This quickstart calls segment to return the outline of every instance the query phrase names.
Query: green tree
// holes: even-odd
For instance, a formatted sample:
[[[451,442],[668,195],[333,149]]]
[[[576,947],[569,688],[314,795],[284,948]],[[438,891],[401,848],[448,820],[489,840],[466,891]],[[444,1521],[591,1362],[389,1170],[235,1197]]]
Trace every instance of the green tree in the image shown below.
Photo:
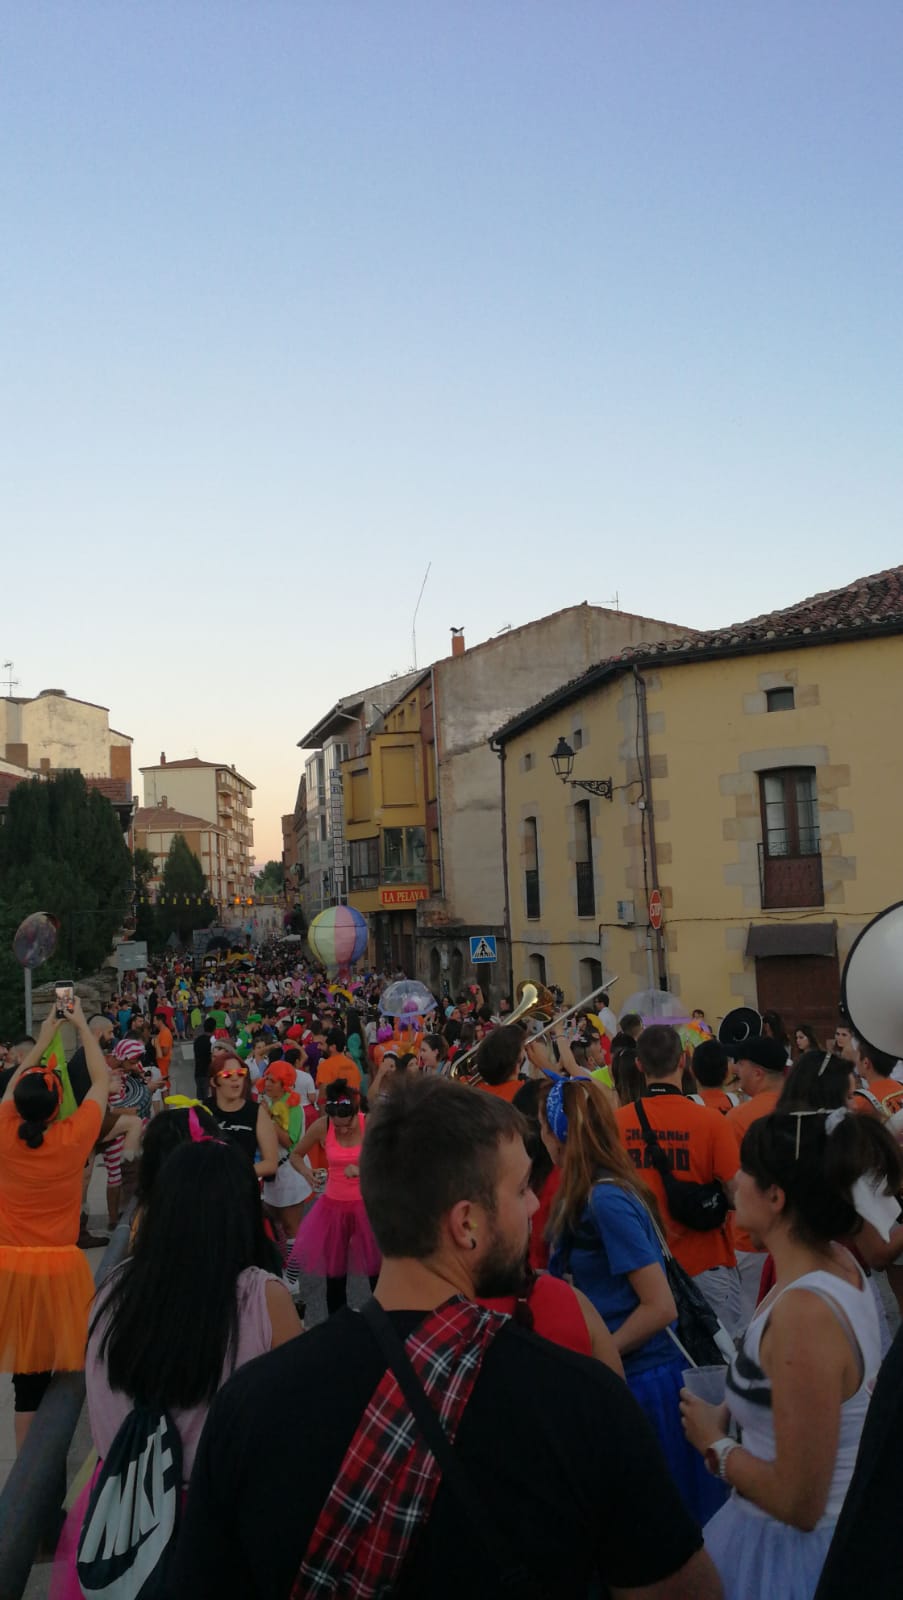
[[[12,936],[21,919],[39,909],[53,914],[60,920],[60,936],[54,960],[34,973],[36,985],[58,975],[78,977],[98,970],[111,952],[113,936],[121,929],[132,896],[132,863],[115,810],[99,792],[88,788],[81,774],[74,771],[47,781],[37,779],[19,784],[10,794],[5,824],[0,830],[0,1032],[18,1032],[23,1024],[22,976],[11,950]]]
[[[284,886],[284,872],[282,862],[278,860],[269,860],[254,881],[255,894],[266,896],[282,895]]]
[[[177,833],[173,838],[164,868],[160,893],[155,910],[156,939],[163,944],[174,931],[182,943],[188,942],[194,930],[208,927],[215,917],[216,908],[210,899],[200,862],[189,846],[183,835]]]
[[[135,939],[145,942],[154,949],[157,944],[157,931],[155,909],[149,898],[148,884],[155,872],[155,858],[152,852],[138,846],[133,852],[132,856],[136,906]]]

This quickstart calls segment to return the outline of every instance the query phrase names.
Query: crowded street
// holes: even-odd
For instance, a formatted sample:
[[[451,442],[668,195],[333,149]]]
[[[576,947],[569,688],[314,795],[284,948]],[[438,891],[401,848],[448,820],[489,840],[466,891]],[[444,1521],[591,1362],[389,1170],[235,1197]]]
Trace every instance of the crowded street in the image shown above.
[[[0,1600],[903,1600],[898,1530],[903,1480],[903,759],[903,479],[900,471],[902,11],[898,0],[761,0],[749,7],[698,0],[206,0],[35,0],[4,8],[0,692]]]

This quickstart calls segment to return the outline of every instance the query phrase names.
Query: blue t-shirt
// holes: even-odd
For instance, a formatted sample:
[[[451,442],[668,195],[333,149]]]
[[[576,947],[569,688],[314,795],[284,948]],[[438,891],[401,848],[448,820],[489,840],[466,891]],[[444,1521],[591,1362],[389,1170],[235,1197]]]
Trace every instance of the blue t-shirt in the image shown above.
[[[587,1295],[612,1333],[620,1327],[640,1303],[627,1275],[651,1264],[659,1264],[664,1271],[664,1258],[650,1215],[640,1200],[629,1190],[612,1181],[595,1183],[576,1232],[579,1239],[593,1234],[593,1247],[571,1238],[569,1255],[566,1239],[557,1244],[550,1261],[550,1271],[561,1278],[570,1272],[574,1286]],[[638,1349],[622,1356],[627,1377],[674,1359],[677,1348],[664,1329]]]

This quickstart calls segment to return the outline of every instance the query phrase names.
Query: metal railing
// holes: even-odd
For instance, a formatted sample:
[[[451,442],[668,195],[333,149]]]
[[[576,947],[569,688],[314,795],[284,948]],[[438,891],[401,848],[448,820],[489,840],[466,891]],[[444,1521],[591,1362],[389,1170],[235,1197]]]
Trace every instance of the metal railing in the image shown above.
[[[0,1498],[0,1600],[22,1600],[37,1553],[43,1542],[53,1542],[58,1534],[59,1516],[65,1499],[67,1456],[85,1400],[84,1372],[55,1373],[35,1415],[24,1444],[10,1472]],[[127,1255],[131,1220],[126,1216],[114,1230],[94,1277],[98,1288]]]
[[[758,847],[761,902],[763,909],[786,909],[824,906],[822,858],[817,849],[805,852],[782,850],[777,853],[769,853],[767,845],[760,843]]]

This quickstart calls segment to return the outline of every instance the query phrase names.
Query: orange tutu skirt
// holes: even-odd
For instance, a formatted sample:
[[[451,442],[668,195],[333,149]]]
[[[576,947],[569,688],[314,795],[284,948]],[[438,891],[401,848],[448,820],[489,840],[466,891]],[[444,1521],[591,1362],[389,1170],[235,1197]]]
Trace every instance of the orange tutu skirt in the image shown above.
[[[22,1247],[0,1246],[0,1372],[80,1371],[84,1366],[89,1313],[94,1293],[93,1275],[83,1253],[75,1245],[58,1247]]]

